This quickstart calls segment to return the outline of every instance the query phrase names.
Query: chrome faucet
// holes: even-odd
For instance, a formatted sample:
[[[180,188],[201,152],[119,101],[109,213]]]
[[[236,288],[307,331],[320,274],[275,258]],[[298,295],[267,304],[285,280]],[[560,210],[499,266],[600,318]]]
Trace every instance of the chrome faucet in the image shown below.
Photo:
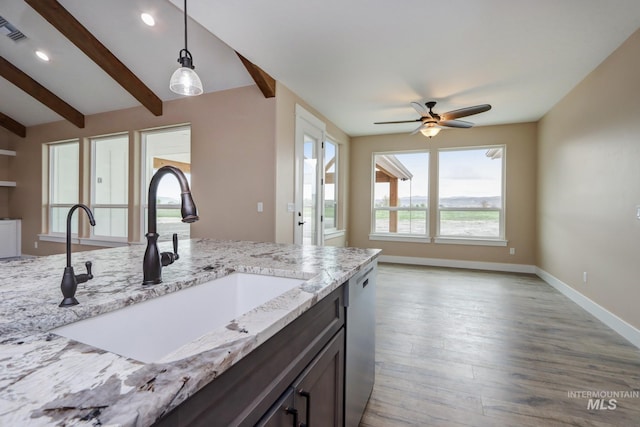
[[[158,284],[162,282],[161,272],[163,267],[171,264],[176,261],[179,257],[177,250],[178,243],[177,234],[173,234],[173,252],[167,252],[159,253],[157,242],[159,236],[157,233],[157,188],[162,177],[168,173],[173,174],[177,179],[181,189],[181,208],[182,222],[191,223],[198,220],[197,209],[192,198],[188,183],[186,178],[180,169],[172,166],[163,166],[156,172],[152,178],[149,186],[148,201],[148,231],[146,235],[147,241],[147,247],[144,255],[143,264],[143,285]]]
[[[81,274],[75,275],[73,267],[71,265],[71,218],[74,211],[78,208],[82,208],[88,215],[91,226],[95,226],[95,219],[90,209],[85,204],[75,204],[69,211],[67,216],[66,241],[66,255],[67,263],[64,272],[61,284],[61,288],[64,299],[59,305],[59,307],[67,307],[75,305],[79,303],[75,296],[78,283],[83,283],[94,278],[91,271],[92,265],[91,260],[85,263],[87,274]]]

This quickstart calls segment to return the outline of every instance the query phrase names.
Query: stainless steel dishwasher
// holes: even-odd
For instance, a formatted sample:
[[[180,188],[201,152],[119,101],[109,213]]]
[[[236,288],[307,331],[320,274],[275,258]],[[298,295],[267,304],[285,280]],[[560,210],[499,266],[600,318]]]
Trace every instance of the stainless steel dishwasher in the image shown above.
[[[345,386],[345,427],[357,427],[363,414],[373,388],[375,373],[375,306],[377,261],[373,261],[365,266],[360,272],[349,280],[345,292],[346,318]]]

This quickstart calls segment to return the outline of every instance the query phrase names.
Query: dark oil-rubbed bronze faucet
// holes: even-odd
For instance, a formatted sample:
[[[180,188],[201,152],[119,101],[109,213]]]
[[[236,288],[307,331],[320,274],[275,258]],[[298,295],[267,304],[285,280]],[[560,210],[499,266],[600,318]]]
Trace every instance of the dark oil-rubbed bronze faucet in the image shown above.
[[[167,252],[159,253],[157,242],[159,236],[157,233],[157,189],[160,181],[163,176],[169,173],[174,175],[177,179],[181,189],[181,208],[182,222],[191,223],[198,220],[197,210],[191,194],[187,180],[181,170],[173,166],[163,166],[155,173],[150,182],[148,198],[148,220],[147,247],[144,255],[143,264],[143,285],[158,284],[162,282],[161,272],[163,267],[171,264],[176,261],[179,257],[177,250],[178,243],[177,234],[173,234],[173,252]]]
[[[91,271],[92,265],[91,260],[85,263],[87,274],[81,274],[75,275],[73,267],[71,265],[71,218],[74,211],[78,208],[82,208],[88,215],[91,226],[95,226],[95,219],[90,209],[85,204],[75,204],[69,211],[67,216],[66,241],[66,251],[67,263],[64,272],[61,287],[64,299],[59,305],[59,307],[67,307],[75,305],[79,303],[75,297],[75,293],[77,289],[77,284],[86,282],[94,277]]]

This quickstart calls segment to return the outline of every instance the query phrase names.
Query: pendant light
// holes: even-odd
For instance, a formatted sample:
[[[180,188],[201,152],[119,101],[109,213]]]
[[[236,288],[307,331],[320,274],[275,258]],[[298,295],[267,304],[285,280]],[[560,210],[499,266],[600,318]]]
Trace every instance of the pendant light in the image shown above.
[[[185,45],[184,49],[180,50],[178,61],[182,66],[172,74],[169,87],[171,91],[180,95],[193,96],[199,95],[203,93],[203,87],[200,79],[194,70],[193,59],[187,48],[187,0],[184,0],[184,31]]]

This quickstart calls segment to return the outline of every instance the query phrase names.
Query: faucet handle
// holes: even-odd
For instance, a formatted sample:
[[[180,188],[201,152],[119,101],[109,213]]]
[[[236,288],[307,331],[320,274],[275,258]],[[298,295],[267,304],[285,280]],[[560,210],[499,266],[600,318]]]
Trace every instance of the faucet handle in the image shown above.
[[[92,270],[91,272],[92,266],[92,262],[88,260],[85,264],[87,272],[86,274],[80,274],[75,276],[76,278],[76,282],[79,283],[83,283],[88,281],[89,280],[93,279]]]
[[[178,260],[179,259],[178,248],[178,237],[177,233],[174,233],[172,238],[173,240],[173,249],[174,261]]]
[[[93,279],[92,271],[92,263],[91,261],[87,261],[86,260],[85,265],[87,272],[88,280]]]
[[[161,266],[167,266],[179,259],[179,254],[177,253],[178,247],[178,240],[177,233],[173,233],[173,252],[163,252],[160,254],[161,258]]]

